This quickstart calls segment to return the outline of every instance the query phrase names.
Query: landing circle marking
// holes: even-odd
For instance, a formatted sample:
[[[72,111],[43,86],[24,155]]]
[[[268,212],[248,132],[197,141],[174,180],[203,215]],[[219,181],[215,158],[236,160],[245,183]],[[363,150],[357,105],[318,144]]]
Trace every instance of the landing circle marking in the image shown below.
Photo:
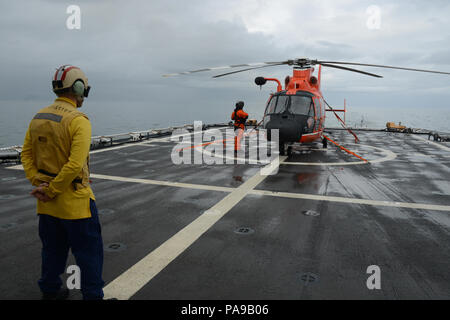
[[[220,155],[213,154],[210,152],[205,150],[205,148],[198,146],[193,149],[197,151],[205,154],[211,157],[213,157],[239,161],[245,163],[249,162],[249,164],[267,164],[271,161],[263,160],[254,160],[238,157],[232,157]],[[322,163],[306,162],[285,162],[279,163],[285,165],[298,165],[311,166],[309,165],[318,166],[338,166],[355,165],[368,164],[364,161],[354,161],[352,162],[326,162]],[[393,160],[398,156],[395,153],[389,150],[377,147],[366,145],[350,143],[346,145],[356,145],[362,147],[371,148],[381,152],[384,156],[384,157],[372,160],[368,160],[368,163],[378,163]],[[202,150],[198,150],[199,147]]]

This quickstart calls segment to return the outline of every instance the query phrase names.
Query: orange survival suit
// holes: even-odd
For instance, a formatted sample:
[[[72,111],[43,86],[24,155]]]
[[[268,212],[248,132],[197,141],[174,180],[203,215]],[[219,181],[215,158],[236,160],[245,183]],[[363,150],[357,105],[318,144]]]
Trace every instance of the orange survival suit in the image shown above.
[[[240,101],[236,103],[236,107],[231,116],[231,119],[235,121],[234,123],[235,137],[235,151],[240,150],[240,142],[242,138],[244,133],[246,120],[248,119],[248,114],[242,110],[244,105],[244,101]],[[237,135],[236,133],[237,130]]]

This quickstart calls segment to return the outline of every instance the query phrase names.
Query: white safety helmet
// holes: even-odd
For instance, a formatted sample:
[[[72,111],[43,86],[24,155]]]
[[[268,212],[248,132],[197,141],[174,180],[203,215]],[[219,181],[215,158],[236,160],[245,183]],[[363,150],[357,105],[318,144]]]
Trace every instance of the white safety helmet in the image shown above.
[[[60,93],[69,92],[73,92],[77,96],[81,98],[88,97],[90,87],[88,84],[88,80],[82,70],[77,67],[69,65],[64,65],[59,67],[55,73],[52,83],[53,90],[56,94]]]

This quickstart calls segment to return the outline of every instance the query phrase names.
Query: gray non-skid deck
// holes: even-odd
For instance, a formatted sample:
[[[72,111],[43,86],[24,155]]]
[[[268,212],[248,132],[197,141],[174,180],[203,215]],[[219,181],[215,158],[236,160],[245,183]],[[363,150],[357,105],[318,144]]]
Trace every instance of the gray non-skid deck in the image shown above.
[[[282,163],[277,174],[260,178],[254,186],[247,187],[259,174],[262,165],[254,164],[194,165],[174,165],[169,154],[176,143],[165,140],[124,146],[116,149],[105,149],[91,154],[92,187],[97,199],[105,248],[104,268],[105,292],[109,297],[119,293],[111,283],[125,285],[130,299],[450,299],[450,151],[450,145],[428,143],[425,138],[412,135],[380,132],[359,132],[360,144],[354,145],[353,137],[344,131],[332,131],[330,137],[374,163],[364,164],[330,144],[324,151],[320,144],[294,149],[294,154]],[[28,194],[32,189],[23,172],[2,166],[0,172],[0,299],[40,299],[37,283],[40,273],[40,242],[37,230],[38,220],[35,214],[35,199]],[[370,265],[378,265],[381,271],[381,290],[369,290],[365,284],[369,276],[366,272]],[[173,252],[184,238],[176,236],[187,226],[200,235],[178,253]],[[221,215],[216,223],[202,231],[199,218],[218,206]],[[109,250],[110,243],[123,245],[118,250]],[[161,267],[156,272],[152,265],[153,261]],[[75,291],[72,298],[80,298],[79,292]],[[67,264],[76,264],[71,256]]]

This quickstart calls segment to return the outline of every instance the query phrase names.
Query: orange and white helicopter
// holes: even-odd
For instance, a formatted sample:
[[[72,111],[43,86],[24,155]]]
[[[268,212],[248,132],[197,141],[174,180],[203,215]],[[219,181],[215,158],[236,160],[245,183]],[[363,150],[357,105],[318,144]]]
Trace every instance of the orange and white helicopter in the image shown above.
[[[270,141],[270,129],[279,129],[279,145],[280,155],[284,154],[286,149],[290,155],[292,143],[310,143],[321,139],[324,147],[327,147],[327,140],[333,141],[323,134],[325,126],[326,112],[333,112],[345,128],[345,123],[335,112],[342,112],[346,110],[335,110],[326,102],[321,91],[321,76],[322,66],[355,72],[378,78],[383,76],[343,66],[341,65],[352,65],[394,69],[423,72],[445,74],[450,75],[450,73],[445,72],[381,65],[346,62],[313,60],[305,58],[296,59],[276,62],[267,62],[233,65],[221,67],[216,67],[163,75],[165,77],[208,71],[215,71],[230,68],[246,68],[213,76],[215,78],[246,71],[274,66],[287,65],[293,67],[293,75],[286,77],[284,90],[280,81],[275,78],[256,77],[255,83],[260,86],[264,85],[268,81],[273,81],[277,83],[277,91],[271,94],[267,102],[262,122],[263,128],[267,130],[267,137]],[[317,77],[313,76],[315,64],[319,66]],[[358,137],[347,127],[348,131],[354,135],[356,142]]]

